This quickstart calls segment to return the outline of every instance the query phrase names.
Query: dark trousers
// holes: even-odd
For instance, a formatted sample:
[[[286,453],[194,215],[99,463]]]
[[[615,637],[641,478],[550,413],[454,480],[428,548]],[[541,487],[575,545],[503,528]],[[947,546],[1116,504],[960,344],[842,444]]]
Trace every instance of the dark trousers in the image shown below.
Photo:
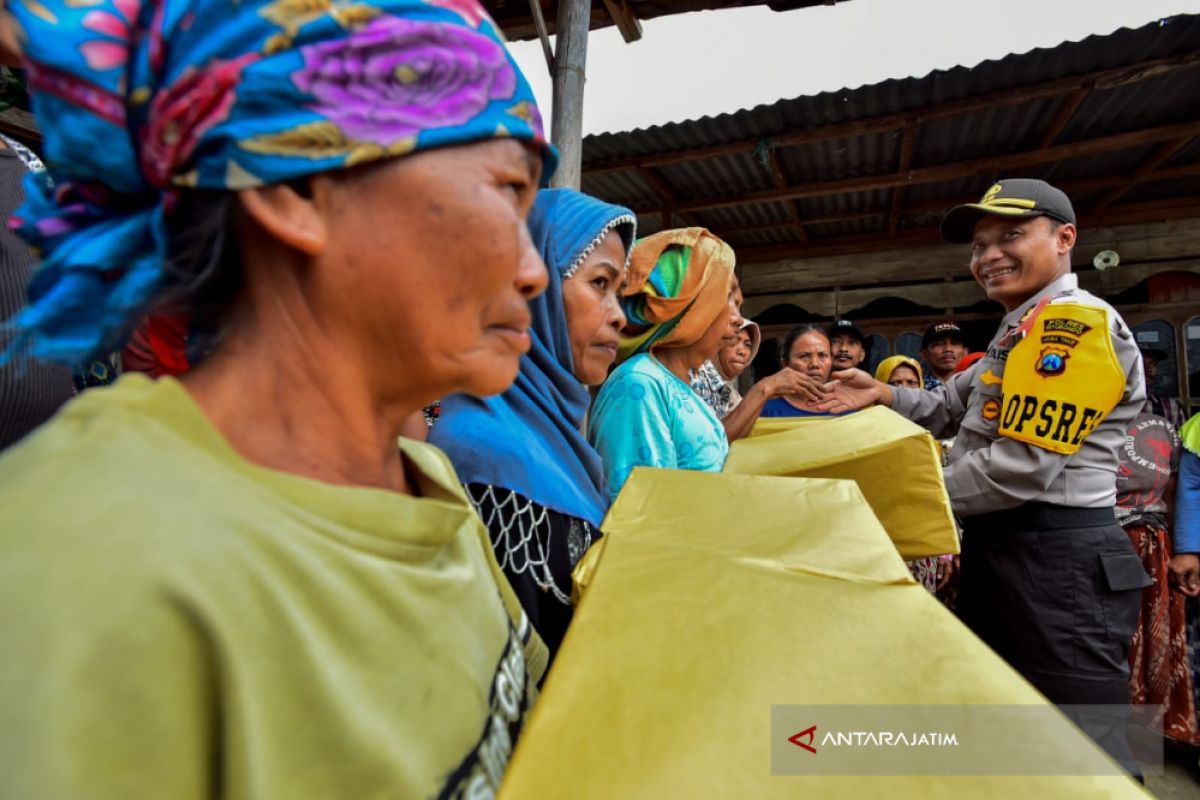
[[[1124,733],[1129,711],[1129,645],[1139,617],[1141,589],[1150,582],[1125,532],[1114,520],[1111,509],[1074,509],[1028,503],[1014,510],[964,519],[958,613],[963,622],[1052,702],[1059,705],[1105,705],[1095,713],[1070,715],[1079,726],[1133,775],[1140,775]]]

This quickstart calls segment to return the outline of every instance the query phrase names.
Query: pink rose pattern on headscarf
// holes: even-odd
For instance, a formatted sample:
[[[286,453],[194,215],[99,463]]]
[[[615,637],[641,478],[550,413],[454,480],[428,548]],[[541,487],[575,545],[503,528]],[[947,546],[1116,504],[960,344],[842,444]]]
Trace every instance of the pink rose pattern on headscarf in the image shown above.
[[[468,29],[383,16],[347,38],[304,48],[305,66],[292,77],[296,85],[316,98],[313,108],[339,126],[350,139],[387,145],[425,130],[432,124],[449,127],[465,124],[495,100],[511,99],[517,86],[503,47],[492,39]]]
[[[431,148],[511,136],[541,148],[547,178],[558,157],[546,141],[531,89],[504,48],[502,35],[476,0],[12,0],[6,6],[25,33],[27,70],[35,116],[42,120],[46,172],[27,178],[26,199],[12,225],[41,254],[42,264],[28,288],[29,305],[7,323],[13,335],[0,363],[19,353],[75,365],[119,347],[132,326],[167,288],[163,268],[167,238],[166,221],[178,192],[188,188],[232,190],[289,180]]]

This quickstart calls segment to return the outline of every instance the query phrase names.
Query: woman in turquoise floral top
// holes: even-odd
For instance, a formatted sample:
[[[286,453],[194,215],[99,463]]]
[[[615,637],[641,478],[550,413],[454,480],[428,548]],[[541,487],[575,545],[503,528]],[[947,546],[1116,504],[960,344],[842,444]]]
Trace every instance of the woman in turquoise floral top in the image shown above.
[[[663,231],[638,242],[633,251],[623,306],[629,322],[623,332],[619,364],[601,388],[592,409],[588,437],[602,458],[610,498],[615,498],[634,467],[642,466],[719,472],[728,453],[728,441],[719,419],[688,384],[689,372],[717,355],[722,339],[735,333],[740,317],[732,301],[733,250],[703,227]]]

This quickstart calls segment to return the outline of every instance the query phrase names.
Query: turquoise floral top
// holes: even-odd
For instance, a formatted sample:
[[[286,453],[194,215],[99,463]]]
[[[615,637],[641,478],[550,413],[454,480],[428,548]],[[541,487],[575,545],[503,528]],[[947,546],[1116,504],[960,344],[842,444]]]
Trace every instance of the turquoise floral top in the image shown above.
[[[589,439],[602,458],[609,496],[615,498],[634,467],[641,466],[715,472],[722,470],[729,448],[723,427],[714,413],[691,388],[646,352],[633,357],[619,366],[602,386],[592,407],[589,425]]]

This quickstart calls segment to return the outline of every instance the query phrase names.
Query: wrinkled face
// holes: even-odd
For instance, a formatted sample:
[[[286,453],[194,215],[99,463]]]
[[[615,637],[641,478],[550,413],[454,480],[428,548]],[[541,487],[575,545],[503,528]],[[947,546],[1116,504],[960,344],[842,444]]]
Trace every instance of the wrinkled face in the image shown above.
[[[865,349],[863,344],[855,337],[847,333],[839,333],[834,336],[830,343],[833,364],[836,369],[850,369],[858,366],[865,359]]]
[[[735,304],[734,289],[731,284],[727,297],[727,303],[710,324],[708,328],[696,344],[687,349],[697,355],[701,363],[705,360],[715,360],[719,351],[725,343],[733,341],[741,321],[740,313]]]
[[[537,190],[542,163],[533,149],[508,138],[425,151],[347,173],[320,176],[333,184],[331,207],[324,212],[330,240],[319,266],[325,275],[309,302],[324,329],[343,338],[346,357],[363,361],[374,391],[384,395],[417,382],[428,401],[455,391],[486,396],[504,391],[515,380],[521,355],[529,350],[531,317],[527,302],[546,288],[546,269],[532,243],[525,221]]]
[[[921,388],[916,371],[909,366],[905,365],[900,365],[893,370],[891,376],[888,381],[888,385],[910,388]]]
[[[730,328],[722,338],[721,343],[722,348],[730,346],[735,342],[742,322],[741,309],[744,302],[744,297],[736,273],[731,277],[730,300],[733,315]]]
[[[814,332],[810,332],[799,337],[794,341],[787,356],[786,366],[815,378],[823,382],[828,381],[832,370],[832,364],[829,341],[824,335]]]
[[[930,343],[928,347],[921,349],[921,355],[932,368],[942,374],[953,371],[958,363],[967,353],[967,347],[954,337],[943,337]]]
[[[620,331],[626,320],[619,303],[619,293],[624,277],[625,249],[619,234],[611,229],[570,278],[564,281],[562,289],[575,377],[584,385],[595,386],[603,382],[617,354]]]
[[[749,330],[740,330],[735,342],[722,348],[717,357],[717,364],[722,375],[730,379],[740,376],[749,364],[752,351],[752,339]]]
[[[1061,257],[1069,253],[1075,241],[1076,227],[1065,222],[1056,228],[1048,217],[1014,220],[994,215],[982,218],[976,225],[971,247],[970,271],[990,298],[1001,303],[1007,311],[1012,311],[1067,271],[1069,264],[1060,263]]]

